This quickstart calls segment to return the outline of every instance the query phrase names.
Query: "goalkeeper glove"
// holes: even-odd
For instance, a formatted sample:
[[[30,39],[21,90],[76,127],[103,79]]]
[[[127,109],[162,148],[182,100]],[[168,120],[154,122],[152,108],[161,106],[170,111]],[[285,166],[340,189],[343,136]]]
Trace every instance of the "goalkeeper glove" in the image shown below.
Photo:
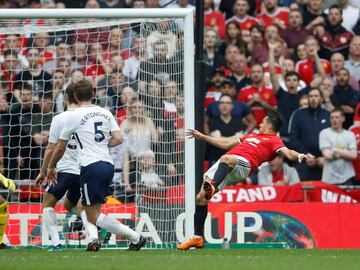
[[[5,188],[9,190],[10,192],[14,192],[16,187],[13,180],[7,178],[1,174],[0,175],[0,182],[4,187]]]

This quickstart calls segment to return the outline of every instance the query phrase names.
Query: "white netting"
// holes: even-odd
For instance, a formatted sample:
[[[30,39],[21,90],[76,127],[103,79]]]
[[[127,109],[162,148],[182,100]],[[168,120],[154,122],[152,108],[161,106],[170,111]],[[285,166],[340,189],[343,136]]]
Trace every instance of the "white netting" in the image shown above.
[[[49,241],[41,221],[41,188],[33,186],[33,181],[38,173],[47,143],[48,133],[53,115],[64,111],[64,91],[69,84],[85,77],[91,81],[96,89],[95,103],[112,111],[117,119],[121,130],[126,134],[124,144],[110,150],[114,158],[116,171],[111,191],[115,198],[105,206],[104,211],[116,215],[125,223],[144,231],[152,244],[170,245],[176,242],[177,218],[184,210],[184,146],[183,31],[177,23],[179,19],[145,19],[123,20],[76,19],[72,20],[1,20],[0,26],[1,96],[1,122],[4,157],[4,175],[16,180],[18,191],[9,197],[10,204],[9,208],[10,220],[6,235],[10,245],[48,245]],[[72,233],[70,224],[75,218],[60,209],[61,200],[57,206],[60,227],[65,243],[78,244],[77,235]],[[109,244],[118,243],[113,236]]]

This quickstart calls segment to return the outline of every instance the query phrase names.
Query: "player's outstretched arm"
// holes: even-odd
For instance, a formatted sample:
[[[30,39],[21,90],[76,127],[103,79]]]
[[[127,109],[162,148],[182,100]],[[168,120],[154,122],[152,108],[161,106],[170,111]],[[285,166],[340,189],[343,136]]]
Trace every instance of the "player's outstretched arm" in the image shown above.
[[[224,138],[225,137],[219,137],[217,138],[206,135],[194,129],[189,129],[186,133],[186,134],[189,138],[193,138],[204,141],[212,145],[221,149],[228,150],[240,143],[239,142],[238,138],[236,136]]]
[[[294,161],[297,160],[300,164],[303,160],[310,159],[315,159],[315,156],[311,155],[312,154],[308,154],[298,153],[297,151],[289,149],[290,148],[284,147],[279,150],[279,154],[280,154],[289,159],[290,160]]]

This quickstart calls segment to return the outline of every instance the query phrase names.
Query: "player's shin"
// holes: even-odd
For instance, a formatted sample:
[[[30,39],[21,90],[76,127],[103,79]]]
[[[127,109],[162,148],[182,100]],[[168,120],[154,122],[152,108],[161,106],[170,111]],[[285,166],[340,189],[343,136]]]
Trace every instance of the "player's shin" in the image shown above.
[[[203,237],[204,235],[204,226],[205,222],[208,212],[208,206],[207,204],[205,205],[196,205],[195,213],[194,218],[194,232],[195,236],[199,236]]]
[[[103,215],[105,214],[100,214],[97,220],[96,225],[109,232],[118,235],[122,235],[120,236],[125,237],[129,240],[134,244],[138,243],[140,239],[140,234],[121,223],[117,220],[116,219],[109,216]]]
[[[43,222],[49,234],[51,241],[52,245],[55,247],[59,245],[60,243],[60,241],[58,229],[57,220],[54,209],[51,207],[45,207],[43,210]]]
[[[226,177],[230,170],[230,168],[228,164],[224,162],[220,162],[216,171],[214,175],[214,180],[213,178],[214,183],[213,184],[217,189],[219,186],[223,181]]]

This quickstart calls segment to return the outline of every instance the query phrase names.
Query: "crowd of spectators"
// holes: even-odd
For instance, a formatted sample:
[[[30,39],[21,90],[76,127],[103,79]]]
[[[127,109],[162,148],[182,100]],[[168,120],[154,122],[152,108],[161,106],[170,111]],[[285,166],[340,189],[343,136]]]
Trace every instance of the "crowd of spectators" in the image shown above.
[[[247,183],[270,185],[286,185],[309,180],[321,180],[336,184],[360,184],[360,158],[356,155],[360,149],[360,1],[339,0],[205,0],[204,60],[205,64],[204,74],[206,87],[204,94],[204,111],[204,133],[217,137],[245,136],[256,129],[269,110],[278,110],[284,118],[284,125],[279,134],[287,146],[301,152],[313,154],[317,159],[300,164],[289,164],[281,156],[263,166]],[[86,77],[93,83],[95,91],[95,104],[112,110],[125,137],[123,144],[111,150],[115,163],[114,183],[120,193],[133,192],[136,180],[145,186],[157,188],[177,185],[183,181],[184,166],[183,27],[180,20],[164,21],[143,24],[129,24],[51,32],[38,31],[0,35],[0,55],[1,71],[0,108],[3,156],[1,170],[9,177],[15,179],[35,179],[47,142],[50,124],[54,115],[64,110],[64,90],[68,85]],[[0,1],[0,8],[159,8],[195,8],[192,0],[153,0],[27,0]],[[4,26],[24,27],[47,24],[46,19],[1,21]],[[208,144],[206,148],[206,160],[213,164],[224,152]]]

